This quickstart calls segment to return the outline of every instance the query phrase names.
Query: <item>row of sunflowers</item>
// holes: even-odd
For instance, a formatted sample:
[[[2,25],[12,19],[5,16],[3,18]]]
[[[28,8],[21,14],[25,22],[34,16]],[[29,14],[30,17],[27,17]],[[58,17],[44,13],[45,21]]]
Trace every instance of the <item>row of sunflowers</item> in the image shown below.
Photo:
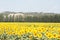
[[[0,40],[60,40],[60,23],[0,23]]]

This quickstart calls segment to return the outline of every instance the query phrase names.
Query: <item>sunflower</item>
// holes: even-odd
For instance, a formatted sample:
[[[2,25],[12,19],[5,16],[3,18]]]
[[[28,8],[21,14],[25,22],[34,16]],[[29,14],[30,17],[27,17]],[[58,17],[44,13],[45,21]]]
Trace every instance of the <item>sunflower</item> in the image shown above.
[[[59,36],[57,34],[53,34],[53,38],[57,38]]]
[[[54,37],[52,35],[52,33],[48,32],[44,35],[46,35],[46,37],[50,38]]]
[[[38,36],[36,37],[41,38],[42,36],[42,34],[40,33],[36,35]]]
[[[60,39],[60,35],[59,34],[57,38]]]

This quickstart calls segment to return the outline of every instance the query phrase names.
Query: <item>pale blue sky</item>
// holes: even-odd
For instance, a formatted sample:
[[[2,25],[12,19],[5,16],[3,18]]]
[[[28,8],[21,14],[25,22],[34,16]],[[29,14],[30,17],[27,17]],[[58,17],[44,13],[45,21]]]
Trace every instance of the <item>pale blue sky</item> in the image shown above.
[[[14,11],[27,12],[51,12],[60,13],[60,0],[0,0],[0,12],[3,11]]]

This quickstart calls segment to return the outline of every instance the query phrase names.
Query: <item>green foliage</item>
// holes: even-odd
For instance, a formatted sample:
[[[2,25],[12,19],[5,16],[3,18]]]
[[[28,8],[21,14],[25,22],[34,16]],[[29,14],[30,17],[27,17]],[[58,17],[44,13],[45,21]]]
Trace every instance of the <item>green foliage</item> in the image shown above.
[[[21,12],[20,14],[23,14],[23,16],[21,15],[19,15],[15,17],[15,15],[12,16],[10,15],[10,17],[8,17],[9,14],[14,14],[14,13],[15,12],[7,12],[3,13],[0,13],[0,22],[60,22],[60,14],[54,13],[41,13],[35,12],[27,13],[23,13]],[[6,18],[4,18],[5,15]],[[16,14],[17,14],[19,13],[15,13]]]

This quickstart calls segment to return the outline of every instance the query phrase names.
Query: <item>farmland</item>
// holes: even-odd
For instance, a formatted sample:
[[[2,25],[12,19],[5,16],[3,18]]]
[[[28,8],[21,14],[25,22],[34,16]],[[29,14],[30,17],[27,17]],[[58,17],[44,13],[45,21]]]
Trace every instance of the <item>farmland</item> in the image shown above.
[[[30,22],[0,22],[0,40],[60,40],[60,23],[46,23],[34,22],[30,23],[32,22],[28,23]]]

